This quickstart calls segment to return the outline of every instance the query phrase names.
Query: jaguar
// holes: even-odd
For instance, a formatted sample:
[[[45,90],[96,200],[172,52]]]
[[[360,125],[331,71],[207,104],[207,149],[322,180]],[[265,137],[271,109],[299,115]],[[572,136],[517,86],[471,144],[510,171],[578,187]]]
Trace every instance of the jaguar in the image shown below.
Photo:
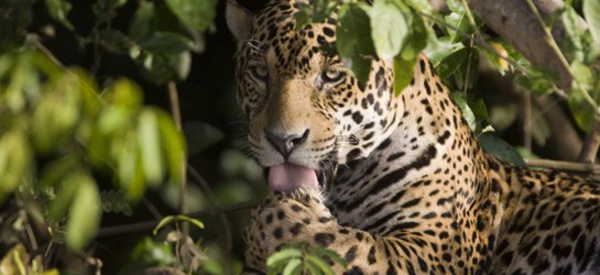
[[[396,96],[393,87],[394,67],[391,61],[371,56],[371,69],[367,81],[360,81],[348,70],[348,61],[336,54],[322,49],[336,44],[337,17],[335,12],[323,22],[296,26],[295,15],[307,0],[271,0],[256,14],[230,0],[226,9],[227,24],[237,43],[236,77],[238,102],[249,121],[249,146],[256,161],[268,171],[268,185],[271,192],[260,206],[251,211],[252,221],[244,235],[247,244],[245,272],[261,274],[267,272],[266,259],[285,245],[303,242],[335,251],[347,261],[347,267],[330,260],[335,274],[600,274],[600,184],[589,177],[550,169],[532,169],[503,162],[483,150],[442,81],[435,73],[426,56],[420,53],[415,63],[410,84]]]

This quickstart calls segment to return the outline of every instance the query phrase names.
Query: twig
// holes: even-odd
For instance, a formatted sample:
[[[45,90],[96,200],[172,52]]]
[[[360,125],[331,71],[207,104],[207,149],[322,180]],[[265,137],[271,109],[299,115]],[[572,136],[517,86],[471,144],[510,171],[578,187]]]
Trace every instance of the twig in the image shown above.
[[[126,225],[122,225],[100,228],[97,235],[98,238],[106,237],[116,235],[138,232],[143,231],[152,230],[162,219],[156,219],[154,220],[130,224]],[[210,216],[219,215],[227,213],[231,213],[249,209],[258,206],[261,202],[261,200],[255,200],[246,202],[233,204],[222,207],[216,207],[190,213],[184,214],[192,218],[200,218],[203,216]]]
[[[581,150],[578,159],[579,162],[590,163],[594,163],[600,144],[600,115],[596,114],[590,131],[586,136],[583,142]]]
[[[188,164],[188,172],[193,179],[203,188],[211,203],[212,207],[218,207],[218,201],[217,197],[208,183],[202,176],[201,174],[196,171],[193,167]],[[231,252],[233,243],[232,238],[231,224],[227,217],[226,213],[224,213],[219,215],[222,223],[225,235],[225,242],[226,252]]]
[[[600,165],[596,165],[591,163],[586,163],[570,162],[553,160],[543,159],[525,159],[526,165],[532,167],[549,168],[567,171],[585,173],[591,173],[595,177],[600,175]]]
[[[554,52],[557,57],[564,68],[573,78],[574,82],[578,87],[581,91],[584,98],[594,109],[596,114],[598,112],[598,107],[596,103],[592,98],[589,93],[578,80],[573,76],[575,75],[568,61],[560,49],[551,33],[550,29],[545,24],[544,20],[539,12],[536,7],[532,0],[526,0],[527,3],[534,15],[536,19],[542,28],[545,36],[546,41]]]
[[[178,131],[182,132],[182,126],[180,108],[176,83],[173,81],[168,82],[168,90],[171,107],[171,112],[176,126]],[[186,199],[187,189],[186,170],[185,157],[182,161],[182,165],[180,169],[180,176],[181,180],[180,191],[180,198],[179,209],[180,213],[186,213],[188,208]],[[189,231],[189,227],[187,223],[182,223],[181,227],[183,235],[186,235]]]
[[[523,142],[523,146],[530,152],[532,148],[532,126],[533,122],[532,115],[532,98],[531,100],[532,95],[530,91],[526,91],[520,93],[522,97],[521,104],[522,112]]]

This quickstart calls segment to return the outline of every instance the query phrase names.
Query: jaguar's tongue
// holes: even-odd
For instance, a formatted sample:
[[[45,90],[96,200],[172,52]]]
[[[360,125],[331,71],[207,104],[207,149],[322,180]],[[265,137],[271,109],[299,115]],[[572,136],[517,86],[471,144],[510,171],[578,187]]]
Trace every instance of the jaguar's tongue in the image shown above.
[[[270,190],[284,192],[289,192],[301,187],[311,187],[318,188],[318,182],[315,170],[309,168],[288,163],[272,166],[271,166],[269,170],[268,182]]]

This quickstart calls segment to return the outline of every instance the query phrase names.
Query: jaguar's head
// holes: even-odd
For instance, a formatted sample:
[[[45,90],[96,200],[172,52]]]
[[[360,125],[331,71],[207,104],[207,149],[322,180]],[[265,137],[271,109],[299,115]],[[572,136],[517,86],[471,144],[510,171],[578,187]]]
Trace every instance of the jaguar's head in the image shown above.
[[[336,14],[332,15],[326,22],[296,27],[295,13],[304,2],[297,0],[286,1],[274,0],[258,13],[253,14],[230,0],[227,9],[227,23],[238,43],[238,55],[236,72],[238,101],[249,119],[249,140],[254,156],[262,166],[271,168],[269,181],[272,189],[289,190],[305,183],[292,183],[297,180],[308,182],[332,172],[332,167],[366,157],[384,140],[389,136],[397,122],[401,101],[393,95],[392,86],[393,70],[389,63],[381,60],[373,60],[370,75],[366,83],[359,83],[338,55],[325,53],[321,48],[336,45]],[[288,181],[288,183],[274,183],[273,181]]]

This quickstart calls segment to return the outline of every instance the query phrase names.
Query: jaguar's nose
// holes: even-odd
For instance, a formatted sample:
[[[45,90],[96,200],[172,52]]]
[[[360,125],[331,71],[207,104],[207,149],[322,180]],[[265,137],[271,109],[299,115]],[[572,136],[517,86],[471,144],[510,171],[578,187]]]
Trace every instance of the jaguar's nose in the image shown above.
[[[307,140],[310,130],[306,129],[305,131],[301,132],[294,133],[290,133],[282,131],[265,131],[265,135],[270,144],[286,159],[297,146],[303,144]]]

